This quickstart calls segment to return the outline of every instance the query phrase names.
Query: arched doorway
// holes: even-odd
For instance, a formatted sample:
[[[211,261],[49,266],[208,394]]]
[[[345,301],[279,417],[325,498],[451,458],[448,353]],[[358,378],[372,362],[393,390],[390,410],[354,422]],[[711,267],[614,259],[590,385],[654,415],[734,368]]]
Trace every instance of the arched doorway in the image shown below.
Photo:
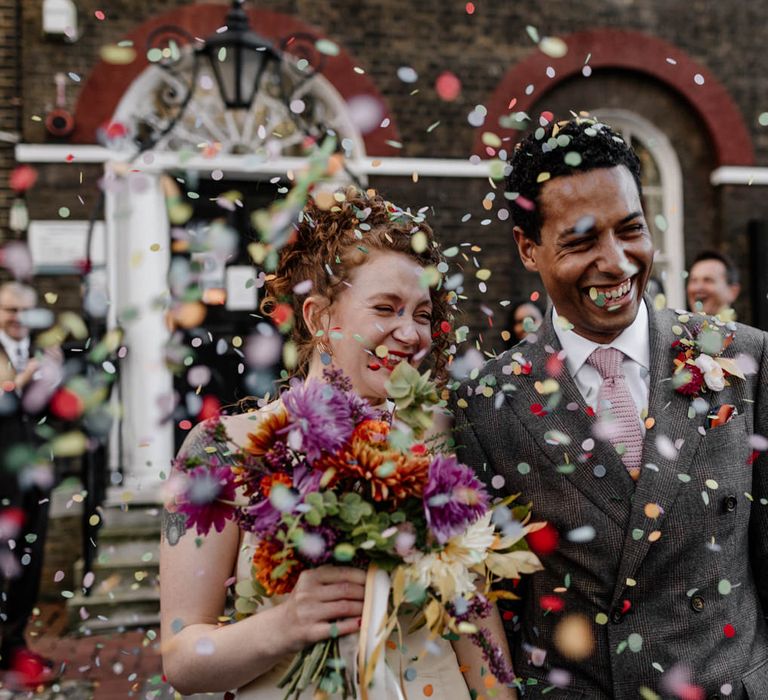
[[[110,324],[123,326],[129,351],[124,363],[120,384],[123,417],[117,439],[110,441],[122,451],[109,462],[121,466],[123,487],[132,491],[136,500],[154,501],[161,497],[159,485],[182,436],[201,416],[201,391],[230,404],[259,386],[257,381],[248,384],[242,355],[250,328],[265,324],[258,319],[259,270],[248,248],[255,238],[250,214],[289,189],[284,166],[277,176],[267,167],[271,161],[290,162],[302,168],[307,139],[295,117],[334,133],[347,157],[358,160],[366,155],[368,144],[353,102],[341,92],[350,88],[332,81],[333,73],[316,74],[308,81],[298,81],[287,101],[265,89],[246,112],[226,112],[211,74],[196,73],[192,95],[172,131],[164,132],[180,91],[175,83],[191,73],[191,54],[186,54],[170,72],[148,62],[126,83],[104,123],[120,124],[128,145],[147,128],[164,135],[151,148],[128,163],[108,166],[105,183]],[[191,292],[201,321],[183,322],[170,329],[168,308],[175,296],[188,294],[191,280],[201,288]],[[197,371],[190,380],[190,370],[203,367],[207,360],[215,361],[217,372]],[[174,379],[168,365],[175,363],[185,385]],[[176,11],[198,27],[201,17]],[[204,6],[212,17],[221,7]],[[215,24],[207,30],[198,28],[198,35],[213,32]],[[92,80],[100,81],[98,67]]]

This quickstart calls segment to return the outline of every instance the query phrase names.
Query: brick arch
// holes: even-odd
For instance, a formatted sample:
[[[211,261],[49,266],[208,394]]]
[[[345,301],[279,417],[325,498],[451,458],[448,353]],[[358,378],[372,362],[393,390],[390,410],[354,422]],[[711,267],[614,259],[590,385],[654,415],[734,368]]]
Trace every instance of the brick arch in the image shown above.
[[[751,137],[740,111],[727,90],[707,68],[695,61],[681,49],[656,37],[629,30],[598,29],[562,36],[569,50],[563,58],[554,59],[537,50],[506,73],[488,103],[486,123],[488,129],[515,142],[520,132],[499,126],[499,118],[512,112],[522,111],[529,112],[535,103],[565,80],[580,75],[586,58],[593,69],[610,68],[638,72],[648,75],[670,87],[685,99],[705,125],[714,148],[717,165],[755,165],[755,156]],[[479,154],[486,154],[479,132],[472,151]],[[546,71],[551,66],[557,73],[552,79],[547,76]],[[700,86],[693,79],[698,73],[705,79]],[[526,96],[525,91],[529,83],[534,85],[533,93]],[[510,109],[510,101],[517,100]]]
[[[147,38],[153,30],[163,25],[177,25],[197,37],[206,37],[224,24],[228,7],[220,4],[201,3],[181,7],[154,17],[144,22],[127,37],[137,49],[136,59],[128,65],[113,65],[100,60],[91,71],[79,94],[75,111],[75,130],[69,140],[73,143],[97,143],[97,129],[107,123],[113,114],[122,96],[131,84],[150,64],[144,52]],[[398,152],[385,141],[390,140],[399,141],[398,131],[388,105],[369,77],[353,70],[359,63],[340,45],[338,56],[329,56],[323,74],[345,100],[357,95],[370,95],[379,101],[383,109],[383,116],[390,119],[388,126],[376,129],[362,135],[367,155],[394,156]],[[289,34],[300,32],[323,38],[322,34],[306,24],[290,16],[268,10],[248,9],[251,25],[260,35],[276,43]]]

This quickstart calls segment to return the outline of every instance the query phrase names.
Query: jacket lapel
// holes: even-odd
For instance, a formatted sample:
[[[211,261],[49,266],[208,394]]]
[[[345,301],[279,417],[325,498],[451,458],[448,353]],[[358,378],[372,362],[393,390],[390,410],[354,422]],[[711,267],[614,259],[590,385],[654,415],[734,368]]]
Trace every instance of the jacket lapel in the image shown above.
[[[705,425],[706,415],[693,415],[691,398],[674,391],[670,379],[672,374],[674,352],[671,346],[676,337],[672,327],[678,323],[673,311],[654,312],[652,300],[646,298],[649,314],[650,348],[650,368],[649,415],[654,421],[653,427],[647,430],[644,443],[641,473],[632,501],[632,507],[611,607],[617,606],[627,585],[627,580],[634,578],[641,563],[656,539],[664,536],[663,524],[689,471],[702,436],[700,430]]]
[[[535,342],[514,348],[532,366],[529,375],[522,374],[512,383],[509,376],[500,373],[497,377],[499,385],[512,384],[516,390],[507,393],[507,403],[519,421],[531,435],[549,462],[587,498],[625,529],[628,521],[630,501],[634,490],[634,484],[612,446],[592,438],[595,418],[587,413],[587,407],[564,362],[559,363],[560,370],[554,377],[550,374],[558,365],[555,358],[562,349],[552,324],[551,309],[546,315]],[[552,409],[536,416],[537,404]],[[555,392],[551,391],[553,378],[557,383]]]

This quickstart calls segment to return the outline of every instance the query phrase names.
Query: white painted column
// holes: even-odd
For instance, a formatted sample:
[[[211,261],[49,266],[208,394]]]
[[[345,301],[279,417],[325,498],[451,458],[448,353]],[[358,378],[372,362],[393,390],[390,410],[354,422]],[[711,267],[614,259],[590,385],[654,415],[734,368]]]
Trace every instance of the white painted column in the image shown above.
[[[120,426],[120,460],[124,477],[121,487],[110,489],[108,501],[161,502],[161,472],[167,474],[173,454],[173,425],[167,418],[172,404],[173,384],[172,375],[165,365],[164,352],[169,335],[164,318],[168,297],[167,276],[170,258],[170,227],[159,175],[142,172],[130,172],[118,175],[109,166],[105,175],[106,199],[105,206],[111,255],[110,286],[113,295],[111,321],[122,324],[128,353],[121,363],[120,395],[122,407]]]

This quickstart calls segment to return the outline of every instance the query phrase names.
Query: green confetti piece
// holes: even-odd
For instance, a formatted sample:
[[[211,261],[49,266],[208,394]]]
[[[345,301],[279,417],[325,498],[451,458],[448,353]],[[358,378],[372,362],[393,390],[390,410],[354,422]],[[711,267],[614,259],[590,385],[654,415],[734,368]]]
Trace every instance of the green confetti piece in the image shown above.
[[[570,445],[572,439],[568,435],[556,430],[546,432],[544,436],[545,441],[550,444],[559,445]]]
[[[339,55],[340,51],[339,46],[332,41],[326,39],[319,39],[315,44],[316,49],[321,53],[330,56],[335,56]]]
[[[351,545],[347,543],[338,544],[334,549],[334,557],[337,561],[344,562],[351,561],[355,555],[355,548]]]
[[[492,160],[489,166],[489,175],[491,179],[496,180],[500,180],[504,179],[505,175],[505,170],[506,164],[499,160]]]
[[[565,156],[564,160],[566,165],[573,167],[578,167],[582,162],[582,156],[578,152],[574,151],[569,151]]]

